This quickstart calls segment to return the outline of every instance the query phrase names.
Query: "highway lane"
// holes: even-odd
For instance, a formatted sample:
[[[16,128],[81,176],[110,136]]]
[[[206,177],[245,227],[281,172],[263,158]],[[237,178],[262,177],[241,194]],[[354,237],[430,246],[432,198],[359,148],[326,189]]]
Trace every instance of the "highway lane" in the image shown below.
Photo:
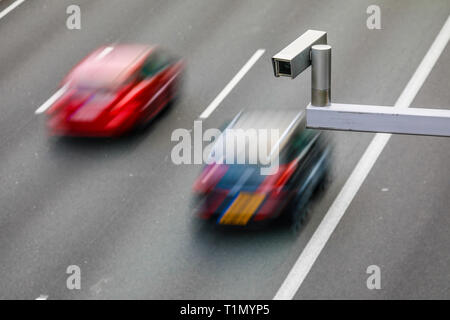
[[[203,228],[194,221],[188,209],[190,186],[199,171],[198,165],[175,166],[170,160],[170,133],[177,128],[190,128],[196,118],[258,48],[266,48],[266,53],[255,65],[205,123],[205,127],[218,127],[245,106],[277,107],[306,106],[308,100],[309,74],[295,81],[273,78],[269,57],[309,27],[327,30],[335,53],[333,60],[333,100],[340,101],[379,104],[393,104],[423,56],[449,11],[448,4],[443,0],[430,7],[420,2],[382,2],[384,31],[370,31],[365,28],[366,10],[371,1],[350,1],[346,7],[326,1],[310,3],[294,1],[269,2],[193,1],[188,2],[122,1],[28,1],[0,22],[1,58],[0,91],[0,132],[4,138],[0,144],[2,183],[0,187],[0,298],[35,298],[42,294],[57,298],[272,298],[292,265],[323,216],[370,140],[371,134],[335,133],[335,179],[323,198],[314,205],[312,218],[299,237],[294,237],[284,228],[278,227],[262,232],[241,233],[217,231]],[[100,44],[115,41],[160,43],[182,54],[187,60],[188,70],[184,95],[180,102],[161,116],[144,134],[117,141],[47,140],[41,120],[33,111],[53,93],[59,80],[75,63]],[[65,6],[80,3],[82,10],[82,31],[70,31],[65,28]],[[67,291],[65,270],[69,264],[78,264],[82,270],[82,290]],[[327,287],[320,286],[320,291],[327,293]],[[329,18],[326,22],[320,17],[325,14]]]

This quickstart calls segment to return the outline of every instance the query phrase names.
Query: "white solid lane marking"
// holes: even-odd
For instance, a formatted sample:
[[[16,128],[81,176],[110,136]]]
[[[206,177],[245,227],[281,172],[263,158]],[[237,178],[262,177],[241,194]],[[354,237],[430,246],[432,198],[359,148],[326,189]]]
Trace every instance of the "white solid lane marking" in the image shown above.
[[[48,295],[42,295],[42,294],[37,298],[34,300],[47,300],[48,299]]]
[[[56,102],[66,91],[68,87],[68,84],[67,84],[62,87],[52,96],[43,104],[37,109],[36,108],[35,114],[40,114],[44,112]]]
[[[274,297],[274,300],[283,300],[292,299],[302,284],[322,250],[344,214],[381,153],[392,135],[378,133],[374,137],[341,190],[318,227],[298,258],[288,275]],[[400,96],[396,101],[395,108],[407,108],[412,102],[450,39],[450,15],[441,30]]]
[[[232,79],[218,95],[209,105],[203,112],[200,116],[200,119],[207,119],[210,115],[225,98],[231,91],[235,86],[258,60],[264,53],[266,49],[258,49],[241,69]]]
[[[24,2],[26,1],[24,0],[18,0],[14,2],[11,5],[6,8],[1,12],[0,13],[0,19],[1,19],[17,7]]]

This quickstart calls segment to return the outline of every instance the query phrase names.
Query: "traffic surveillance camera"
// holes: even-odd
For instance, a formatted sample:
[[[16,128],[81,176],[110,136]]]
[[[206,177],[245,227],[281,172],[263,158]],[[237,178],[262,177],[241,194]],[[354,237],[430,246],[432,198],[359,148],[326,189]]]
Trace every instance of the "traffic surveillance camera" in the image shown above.
[[[271,58],[275,77],[284,76],[294,78],[311,65],[310,51],[312,46],[320,44],[327,44],[327,33],[323,31],[312,30],[308,30],[298,38]]]

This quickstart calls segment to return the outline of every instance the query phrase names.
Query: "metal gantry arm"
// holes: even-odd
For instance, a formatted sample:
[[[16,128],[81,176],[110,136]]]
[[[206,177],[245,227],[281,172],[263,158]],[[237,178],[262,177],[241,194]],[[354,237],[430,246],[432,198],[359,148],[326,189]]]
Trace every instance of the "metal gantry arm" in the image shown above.
[[[401,108],[386,106],[380,106],[332,103],[325,107],[316,107],[311,104],[307,106],[307,127],[312,128],[350,131],[373,132],[420,135],[446,136],[450,136],[450,110],[418,108]]]
[[[331,101],[331,47],[327,43],[326,33],[322,31],[309,30],[272,58],[275,76],[286,76],[294,78],[309,66],[311,66],[311,102],[306,109],[306,127],[313,128],[335,130],[419,135],[450,136],[450,110],[441,109],[411,108],[333,103]]]

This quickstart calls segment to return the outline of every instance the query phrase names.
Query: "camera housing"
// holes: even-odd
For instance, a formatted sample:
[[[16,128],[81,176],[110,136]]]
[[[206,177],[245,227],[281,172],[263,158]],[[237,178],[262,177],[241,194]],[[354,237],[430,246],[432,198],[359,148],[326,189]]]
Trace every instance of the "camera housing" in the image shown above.
[[[281,76],[290,77],[293,79],[311,65],[310,51],[312,46],[318,44],[327,44],[327,33],[323,31],[313,30],[307,30],[307,31],[282,50],[272,57],[272,63],[275,77],[279,77]]]

